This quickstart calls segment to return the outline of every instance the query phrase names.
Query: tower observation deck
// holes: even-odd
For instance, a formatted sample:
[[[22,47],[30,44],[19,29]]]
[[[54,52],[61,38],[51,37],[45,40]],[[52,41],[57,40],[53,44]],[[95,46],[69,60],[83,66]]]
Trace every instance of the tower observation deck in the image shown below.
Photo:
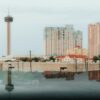
[[[5,17],[5,22],[13,22],[13,17],[12,17],[8,15],[9,16]]]

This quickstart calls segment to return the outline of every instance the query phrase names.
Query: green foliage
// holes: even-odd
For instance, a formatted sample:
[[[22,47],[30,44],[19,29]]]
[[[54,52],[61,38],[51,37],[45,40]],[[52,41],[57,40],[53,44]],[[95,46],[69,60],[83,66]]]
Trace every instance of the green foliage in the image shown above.
[[[42,60],[42,62],[46,62],[50,60],[47,59],[43,59],[45,60]]]
[[[42,61],[41,60],[41,58],[39,57],[35,57],[31,59],[36,62]]]
[[[55,62],[55,58],[52,56],[48,59],[51,61]]]
[[[98,59],[98,56],[94,56],[93,59],[94,62],[96,63]]]
[[[98,60],[100,60],[100,55],[98,55]]]
[[[29,58],[25,57],[21,57],[20,60],[24,62],[29,61]]]

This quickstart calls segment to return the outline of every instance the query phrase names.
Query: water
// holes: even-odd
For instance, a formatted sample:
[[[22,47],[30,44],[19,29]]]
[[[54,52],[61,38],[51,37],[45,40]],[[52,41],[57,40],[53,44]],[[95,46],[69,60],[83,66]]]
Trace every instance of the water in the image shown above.
[[[95,98],[100,96],[100,82],[93,80],[92,81],[88,80],[88,74],[86,72],[79,74],[75,74],[74,80],[67,80],[64,78],[60,78],[46,79],[41,72],[18,72],[16,71],[12,72],[12,83],[14,84],[14,88],[12,92],[8,92],[5,88],[6,83],[7,73],[6,71],[1,71],[0,74],[0,98],[2,97],[7,99],[10,98],[10,99],[17,98],[32,98],[30,97],[40,98],[44,97],[44,98],[48,97],[61,98],[71,98],[88,97]]]

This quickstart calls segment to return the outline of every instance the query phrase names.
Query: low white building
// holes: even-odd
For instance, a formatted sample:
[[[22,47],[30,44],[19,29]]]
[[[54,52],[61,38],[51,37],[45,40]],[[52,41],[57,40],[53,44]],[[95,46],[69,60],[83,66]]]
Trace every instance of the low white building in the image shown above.
[[[16,59],[14,59],[12,55],[8,55],[10,56],[6,56],[0,57],[0,61],[9,61],[7,60],[12,61],[16,61]]]

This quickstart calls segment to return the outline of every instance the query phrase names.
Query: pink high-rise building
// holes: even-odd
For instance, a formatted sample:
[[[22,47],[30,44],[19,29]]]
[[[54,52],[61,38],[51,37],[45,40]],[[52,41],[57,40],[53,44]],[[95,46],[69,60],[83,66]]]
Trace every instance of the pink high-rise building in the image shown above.
[[[69,50],[73,49],[73,51],[75,47],[78,46],[81,48],[82,48],[82,32],[80,31],[75,31],[73,27],[73,25],[67,25],[64,27],[46,27],[45,30],[45,50],[46,56],[61,56],[69,54]]]
[[[89,58],[93,58],[93,56],[96,56],[100,55],[100,23],[95,23],[97,24],[89,24],[88,27],[88,46],[89,54]]]

